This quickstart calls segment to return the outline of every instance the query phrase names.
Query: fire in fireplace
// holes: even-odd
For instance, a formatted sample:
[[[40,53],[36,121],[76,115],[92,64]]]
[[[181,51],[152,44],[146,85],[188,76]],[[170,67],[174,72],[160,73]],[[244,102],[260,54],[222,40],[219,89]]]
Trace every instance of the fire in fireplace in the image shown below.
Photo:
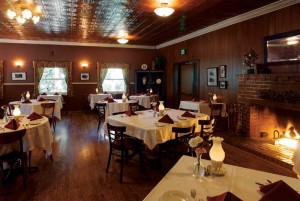
[[[296,130],[294,126],[289,122],[289,123],[286,130],[282,132],[282,135],[278,130],[274,130],[273,138],[275,139],[275,145],[280,146],[284,146],[290,148],[295,149],[297,144],[297,140],[300,139],[300,135],[299,134]]]

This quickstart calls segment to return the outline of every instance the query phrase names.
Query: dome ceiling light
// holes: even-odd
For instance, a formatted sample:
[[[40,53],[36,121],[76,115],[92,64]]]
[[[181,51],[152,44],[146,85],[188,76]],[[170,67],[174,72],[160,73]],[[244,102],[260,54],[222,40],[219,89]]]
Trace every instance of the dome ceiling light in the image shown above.
[[[171,15],[174,11],[174,9],[169,7],[168,8],[168,3],[166,2],[162,3],[161,2],[161,7],[155,9],[154,12],[158,15],[162,17],[166,17]]]

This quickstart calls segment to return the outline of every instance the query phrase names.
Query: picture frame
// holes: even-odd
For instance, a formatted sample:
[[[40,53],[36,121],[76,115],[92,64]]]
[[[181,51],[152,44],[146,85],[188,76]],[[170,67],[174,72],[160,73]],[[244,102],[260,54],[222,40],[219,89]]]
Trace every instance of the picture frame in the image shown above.
[[[220,65],[219,68],[219,74],[220,78],[226,78],[226,65]]]
[[[81,80],[89,80],[89,73],[81,73]]]
[[[222,89],[227,89],[227,81],[219,81],[219,88]]]
[[[26,80],[26,72],[12,72],[12,80]]]
[[[218,68],[216,67],[210,67],[212,68],[207,68],[207,85],[210,86],[218,86]]]

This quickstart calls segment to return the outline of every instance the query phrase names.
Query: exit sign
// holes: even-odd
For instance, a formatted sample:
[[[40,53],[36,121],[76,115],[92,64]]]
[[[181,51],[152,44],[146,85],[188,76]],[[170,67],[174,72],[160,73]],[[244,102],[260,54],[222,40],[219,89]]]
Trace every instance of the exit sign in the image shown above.
[[[185,55],[186,53],[186,49],[181,49],[180,52],[181,55]]]

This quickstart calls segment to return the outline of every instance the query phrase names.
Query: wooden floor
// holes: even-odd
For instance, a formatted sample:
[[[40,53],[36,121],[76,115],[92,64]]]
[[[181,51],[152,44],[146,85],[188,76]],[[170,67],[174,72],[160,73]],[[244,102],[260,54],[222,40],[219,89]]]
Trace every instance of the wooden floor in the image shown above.
[[[146,175],[141,175],[139,169],[138,158],[134,158],[124,169],[124,184],[119,184],[119,162],[112,161],[110,172],[106,175],[105,171],[108,154],[108,141],[104,136],[102,130],[97,134],[97,126],[98,120],[95,114],[88,112],[69,112],[69,114],[63,116],[61,121],[57,123],[57,128],[54,134],[53,152],[54,162],[44,158],[43,151],[39,149],[35,149],[33,153],[32,163],[39,167],[39,171],[31,174],[28,179],[28,187],[23,189],[21,176],[11,178],[10,182],[5,185],[0,187],[0,200],[41,200],[45,201],[76,200],[126,201],[141,201],[161,179],[174,164],[172,160],[165,158],[163,162],[163,166],[160,170],[152,161],[146,161]],[[224,143],[224,149],[226,153],[226,163],[289,176],[295,177],[295,174],[290,170],[277,165],[244,151]]]

